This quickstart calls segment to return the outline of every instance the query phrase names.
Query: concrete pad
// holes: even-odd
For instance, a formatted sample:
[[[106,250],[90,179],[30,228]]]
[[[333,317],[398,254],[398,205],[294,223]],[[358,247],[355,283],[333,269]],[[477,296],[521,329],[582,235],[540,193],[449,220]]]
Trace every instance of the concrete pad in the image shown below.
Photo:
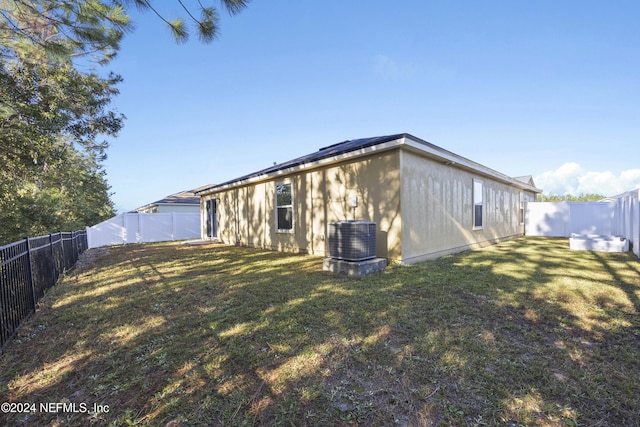
[[[327,271],[338,274],[345,274],[349,276],[360,277],[381,271],[385,269],[387,265],[387,260],[384,258],[377,258],[361,261],[348,261],[331,258],[325,258],[323,261],[323,271]]]

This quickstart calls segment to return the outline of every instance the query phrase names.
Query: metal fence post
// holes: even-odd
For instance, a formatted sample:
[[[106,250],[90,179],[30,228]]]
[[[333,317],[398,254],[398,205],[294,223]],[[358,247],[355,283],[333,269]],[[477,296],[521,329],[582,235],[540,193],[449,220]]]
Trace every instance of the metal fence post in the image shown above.
[[[73,236],[74,248],[75,257],[74,258],[74,266],[77,261],[79,257],[80,252],[79,247],[78,239],[78,235],[77,231],[75,231]]]
[[[64,240],[62,232],[57,233],[60,235],[60,243],[62,255],[62,268],[63,272],[66,271],[66,260],[64,244]]]
[[[52,234],[49,234],[50,255],[51,257],[52,262],[52,266],[54,281],[57,279],[58,275],[57,267],[54,252]]]
[[[36,303],[37,303],[36,299],[34,286],[33,279],[33,272],[31,254],[31,250],[30,246],[29,237],[25,237],[26,247],[26,251],[28,274],[28,285],[30,289],[30,293],[29,293],[31,301],[31,305],[34,313],[36,309]]]

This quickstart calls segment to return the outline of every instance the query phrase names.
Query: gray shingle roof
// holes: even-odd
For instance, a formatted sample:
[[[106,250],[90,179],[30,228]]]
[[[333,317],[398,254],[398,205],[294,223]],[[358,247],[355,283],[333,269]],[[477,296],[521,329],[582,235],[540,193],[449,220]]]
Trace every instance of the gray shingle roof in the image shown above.
[[[535,191],[542,192],[536,188],[531,177],[512,178],[456,154],[406,133],[390,135],[349,140],[321,148],[317,151],[234,179],[215,185],[203,187],[194,193],[201,196],[210,191],[214,191],[250,180],[254,178],[265,177],[284,171],[346,154],[359,151],[367,148],[402,139],[410,140],[420,150],[438,158],[446,160],[446,164],[468,169],[492,176],[505,182],[511,183],[520,182]]]

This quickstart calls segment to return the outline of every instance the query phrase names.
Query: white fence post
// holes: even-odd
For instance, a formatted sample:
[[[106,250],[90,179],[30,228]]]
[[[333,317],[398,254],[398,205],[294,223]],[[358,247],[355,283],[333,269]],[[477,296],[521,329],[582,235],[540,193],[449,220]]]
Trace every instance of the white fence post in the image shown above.
[[[128,238],[127,231],[126,218],[125,214],[121,214],[122,223],[121,234],[121,239],[122,243],[127,243],[127,236]]]
[[[171,239],[173,240],[175,239],[175,235],[176,221],[175,212],[171,212],[172,218],[172,222],[171,220],[172,225],[171,234]]]

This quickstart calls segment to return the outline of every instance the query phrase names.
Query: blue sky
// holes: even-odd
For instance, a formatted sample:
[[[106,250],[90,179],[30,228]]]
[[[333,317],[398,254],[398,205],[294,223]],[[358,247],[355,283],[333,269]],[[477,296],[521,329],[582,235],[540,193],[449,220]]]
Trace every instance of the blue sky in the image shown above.
[[[211,44],[201,44],[195,35],[187,44],[176,45],[167,29],[152,13],[132,13],[137,29],[125,38],[119,55],[107,67],[125,78],[113,106],[128,117],[123,131],[112,140],[105,165],[118,212],[130,210],[176,192],[240,176],[344,140],[406,132],[511,176],[532,175],[540,189],[555,194],[590,192],[612,195],[640,186],[640,25],[640,1],[411,1],[400,2],[327,0],[320,2],[285,0],[253,0],[245,11],[232,17],[221,10],[221,36]],[[161,11],[168,16],[180,14],[178,2],[162,2]]]

